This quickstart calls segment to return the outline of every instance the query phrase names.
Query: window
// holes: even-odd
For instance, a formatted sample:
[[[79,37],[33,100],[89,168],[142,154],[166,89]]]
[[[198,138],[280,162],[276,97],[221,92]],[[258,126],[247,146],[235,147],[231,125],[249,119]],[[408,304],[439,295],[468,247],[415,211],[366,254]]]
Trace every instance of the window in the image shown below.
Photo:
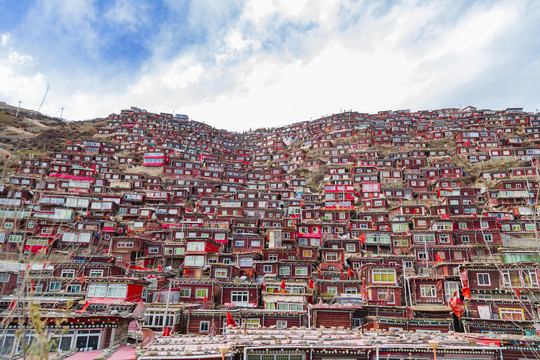
[[[261,244],[260,240],[252,240],[251,243],[251,247],[256,248],[261,246]]]
[[[393,269],[373,269],[372,272],[372,278],[373,282],[378,283],[395,282],[395,270]]]
[[[483,234],[483,240],[486,242],[493,242],[493,235],[491,234]]]
[[[417,243],[422,243],[426,242],[427,243],[431,243],[435,242],[435,234],[414,234],[414,242]]]
[[[356,251],[356,247],[355,244],[346,244],[346,251],[349,252],[354,252]]]
[[[413,262],[411,261],[405,261],[405,268],[412,268],[413,266]]]
[[[312,250],[303,250],[302,254],[304,258],[305,257],[312,257]]]
[[[231,302],[234,303],[247,303],[249,298],[249,292],[247,291],[232,291],[231,294]]]
[[[59,291],[61,287],[61,283],[59,282],[51,282],[49,285],[49,291]]]
[[[103,270],[99,270],[93,269],[89,271],[89,277],[97,278],[102,277],[103,277]]]
[[[109,284],[108,286],[107,297],[112,298],[124,298],[126,297],[127,289],[127,285],[125,284]]]
[[[242,326],[244,326],[244,325],[248,328],[259,328],[260,326],[260,319],[243,319],[242,322]]]
[[[75,270],[70,269],[70,270],[63,269],[61,273],[61,277],[66,278],[74,278]]]
[[[422,298],[423,297],[436,297],[436,289],[435,285],[420,285],[420,290]]]
[[[204,289],[200,288],[198,289],[196,289],[196,298],[203,298],[208,295],[208,289]]]
[[[338,254],[336,253],[326,253],[326,261],[329,262],[334,262],[338,260]]]
[[[290,267],[288,266],[280,266],[279,269],[279,275],[290,275]]]
[[[422,251],[417,251],[417,257],[419,260],[423,260],[427,259],[427,255],[426,252]]]
[[[245,244],[244,240],[236,240],[235,243],[235,247],[244,247],[245,245]]]
[[[218,241],[222,241],[226,240],[226,234],[224,233],[219,233],[214,235],[214,240]]]
[[[443,251],[437,251],[436,254],[437,255],[441,258],[440,259],[444,261],[446,258],[446,253]]]
[[[180,288],[179,291],[179,297],[183,297],[187,298],[191,297],[191,289],[189,288]]]
[[[469,237],[468,235],[464,235],[460,237],[462,238],[461,239],[462,243],[469,243]]]
[[[81,291],[81,285],[68,285],[66,289],[66,292],[69,293],[80,293]]]
[[[502,308],[499,308],[499,314],[501,319],[506,320],[524,320],[524,313],[523,309]]]
[[[194,267],[202,267],[204,264],[204,256],[186,256],[185,259],[185,266],[189,267],[193,266]]]
[[[88,286],[87,296],[90,297],[106,297],[106,294],[107,284],[103,284],[93,283]],[[52,282],[51,285],[52,287]]]
[[[523,276],[523,280],[525,287],[539,287],[539,285],[537,273],[534,269],[523,269],[522,272]]]
[[[10,235],[8,239],[8,242],[13,243],[18,243],[22,242],[22,235]]]
[[[263,268],[263,272],[266,273],[271,273],[273,272],[273,268],[272,265],[264,265]]]
[[[388,303],[394,303],[394,291],[390,289],[377,289],[377,300],[380,301],[384,301]]]
[[[203,333],[205,332],[209,332],[210,324],[210,322],[208,321],[201,321],[199,325],[200,325],[199,330],[199,332]]]
[[[450,242],[450,238],[449,234],[439,234],[439,243],[443,244],[444,243],[448,243]]]
[[[478,285],[484,286],[488,286],[491,285],[489,273],[477,273],[477,277]]]
[[[244,267],[252,267],[253,265],[253,258],[249,257],[239,258],[239,266]]]
[[[276,325],[277,328],[279,329],[283,329],[287,328],[287,321],[283,320],[277,320]]]
[[[460,222],[458,225],[459,229],[463,229],[461,230],[467,229],[467,223]]]
[[[227,276],[227,269],[223,268],[216,268],[214,272],[214,276],[217,278],[226,278]]]
[[[0,283],[6,283],[8,282],[10,278],[10,274],[6,273],[0,273]]]
[[[205,243],[203,242],[194,242],[190,241],[187,245],[187,251],[199,252],[204,251],[205,245]]]
[[[489,223],[486,221],[482,221],[480,223],[481,225],[481,229],[488,229],[489,227]]]
[[[332,286],[328,286],[330,287],[327,287],[327,293],[331,295],[338,295],[338,291],[337,287]]]
[[[304,276],[308,274],[308,270],[307,267],[296,267],[295,270],[295,275],[298,276]]]

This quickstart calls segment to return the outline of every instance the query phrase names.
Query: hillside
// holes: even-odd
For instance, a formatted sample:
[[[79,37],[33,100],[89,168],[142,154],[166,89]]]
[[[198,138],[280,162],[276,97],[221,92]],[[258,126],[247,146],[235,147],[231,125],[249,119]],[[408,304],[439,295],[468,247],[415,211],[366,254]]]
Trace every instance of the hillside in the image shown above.
[[[202,344],[189,350],[186,357],[220,358],[216,346],[248,346],[251,342],[230,337],[240,329],[263,349],[271,339],[311,351],[317,346],[330,350],[339,345],[355,351],[366,351],[365,333],[387,336],[397,359],[405,359],[416,344],[429,338],[451,351],[467,341],[463,336],[482,336],[496,329],[518,336],[536,334],[540,307],[540,171],[540,116],[514,108],[499,110],[469,108],[426,111],[387,111],[371,114],[351,111],[275,128],[236,133],[217,129],[179,114],[153,113],[134,107],[102,119],[73,123],[34,116],[16,120],[12,111],[3,114],[1,146],[13,156],[5,158],[0,189],[0,315],[6,314],[5,329],[16,329],[20,320],[39,311],[60,320],[46,328],[61,337],[63,350],[99,347],[103,340],[140,342],[141,334],[128,325],[136,317],[147,333],[154,331],[149,350],[139,350],[144,359],[168,357],[172,348]],[[515,359],[515,347],[502,347],[477,344],[468,348],[473,357],[489,348]],[[427,345],[414,358],[424,358]],[[63,321],[71,333],[65,335]]]

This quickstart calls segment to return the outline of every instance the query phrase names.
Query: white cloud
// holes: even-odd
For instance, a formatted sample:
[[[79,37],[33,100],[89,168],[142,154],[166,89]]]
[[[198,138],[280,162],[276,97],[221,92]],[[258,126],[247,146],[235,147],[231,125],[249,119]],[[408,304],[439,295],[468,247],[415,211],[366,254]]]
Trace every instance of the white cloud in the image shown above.
[[[147,24],[148,8],[149,8],[148,4],[140,1],[130,0],[116,0],[113,5],[105,14],[105,18],[111,23],[127,28],[129,31],[133,31],[142,25]]]
[[[9,44],[10,42],[10,35],[9,33],[5,33],[0,36],[0,46],[5,46]]]
[[[236,20],[222,20],[232,11],[221,3],[213,8],[207,18],[202,17],[207,7],[199,2],[193,5],[190,23],[208,33],[203,44],[196,44],[171,58],[164,58],[161,52],[146,62],[120,91],[103,93],[104,84],[91,88],[77,88],[77,79],[58,87],[65,79],[51,79],[51,93],[43,110],[55,115],[63,105],[65,118],[84,119],[107,115],[133,105],[155,111],[188,113],[194,119],[232,130],[287,124],[347,109],[373,111],[401,108],[433,108],[459,105],[456,101],[479,106],[533,106],[534,94],[521,98],[522,103],[505,104],[501,101],[519,101],[506,77],[521,54],[526,53],[534,32],[523,23],[538,23],[538,17],[522,3],[518,6],[504,2],[468,6],[454,1],[400,3],[387,8],[379,2],[284,1],[249,1]],[[40,100],[45,87],[44,70],[34,66],[38,60],[14,48],[0,62],[0,94],[12,102],[25,97]],[[74,38],[91,44],[99,41],[99,36],[89,24],[97,15],[83,3],[75,1],[63,16],[73,15],[77,20],[64,20],[60,27],[74,30],[79,23],[83,34]],[[106,15],[129,28],[146,20],[131,2],[118,0]],[[536,60],[511,73],[522,88],[532,89],[540,79]],[[154,46],[165,46],[175,36],[163,36],[167,40]],[[488,99],[492,103],[478,104],[471,101]],[[492,86],[498,81],[505,81],[505,87]],[[217,25],[225,23],[227,27],[222,29]]]
[[[171,90],[175,90],[182,89],[198,81],[204,71],[204,67],[200,64],[194,62],[193,59],[187,58],[182,58],[177,60],[166,70],[165,74],[161,77],[161,81]]]

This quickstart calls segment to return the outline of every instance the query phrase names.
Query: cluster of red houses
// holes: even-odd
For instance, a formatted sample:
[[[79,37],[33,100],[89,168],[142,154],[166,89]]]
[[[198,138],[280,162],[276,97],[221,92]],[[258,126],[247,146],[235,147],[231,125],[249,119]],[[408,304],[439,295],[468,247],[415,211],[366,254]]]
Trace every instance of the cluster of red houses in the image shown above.
[[[124,341],[137,304],[147,304],[142,326],[161,332],[217,335],[225,332],[228,318],[244,328],[337,327],[427,333],[463,332],[489,334],[536,335],[540,325],[538,211],[540,151],[540,116],[514,108],[498,111],[471,108],[430,111],[388,111],[370,115],[351,111],[274,129],[233,133],[190,120],[185,115],[157,114],[134,108],[110,115],[105,126],[97,127],[92,138],[80,143],[68,141],[63,152],[41,157],[29,155],[18,159],[0,187],[0,307],[3,319],[12,325],[0,342],[0,351],[9,354],[20,340],[15,335],[23,303],[39,300],[43,309],[55,313],[69,303],[76,304],[68,318],[69,332],[57,336],[60,348],[97,349]]]

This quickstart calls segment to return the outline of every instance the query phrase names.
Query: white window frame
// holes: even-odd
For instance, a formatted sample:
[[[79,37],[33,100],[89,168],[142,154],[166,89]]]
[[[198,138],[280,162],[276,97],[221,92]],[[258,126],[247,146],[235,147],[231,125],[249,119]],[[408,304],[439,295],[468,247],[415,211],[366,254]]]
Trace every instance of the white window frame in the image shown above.
[[[491,278],[489,274],[490,273],[477,273],[477,282],[479,286],[490,286],[491,284]],[[485,281],[486,279],[487,277],[487,282]]]
[[[423,285],[420,285],[420,293],[422,297],[426,297],[433,298],[437,297],[437,293],[436,286],[431,284],[427,284]]]
[[[231,302],[234,303],[240,303],[240,304],[249,302],[249,291],[231,291]]]

